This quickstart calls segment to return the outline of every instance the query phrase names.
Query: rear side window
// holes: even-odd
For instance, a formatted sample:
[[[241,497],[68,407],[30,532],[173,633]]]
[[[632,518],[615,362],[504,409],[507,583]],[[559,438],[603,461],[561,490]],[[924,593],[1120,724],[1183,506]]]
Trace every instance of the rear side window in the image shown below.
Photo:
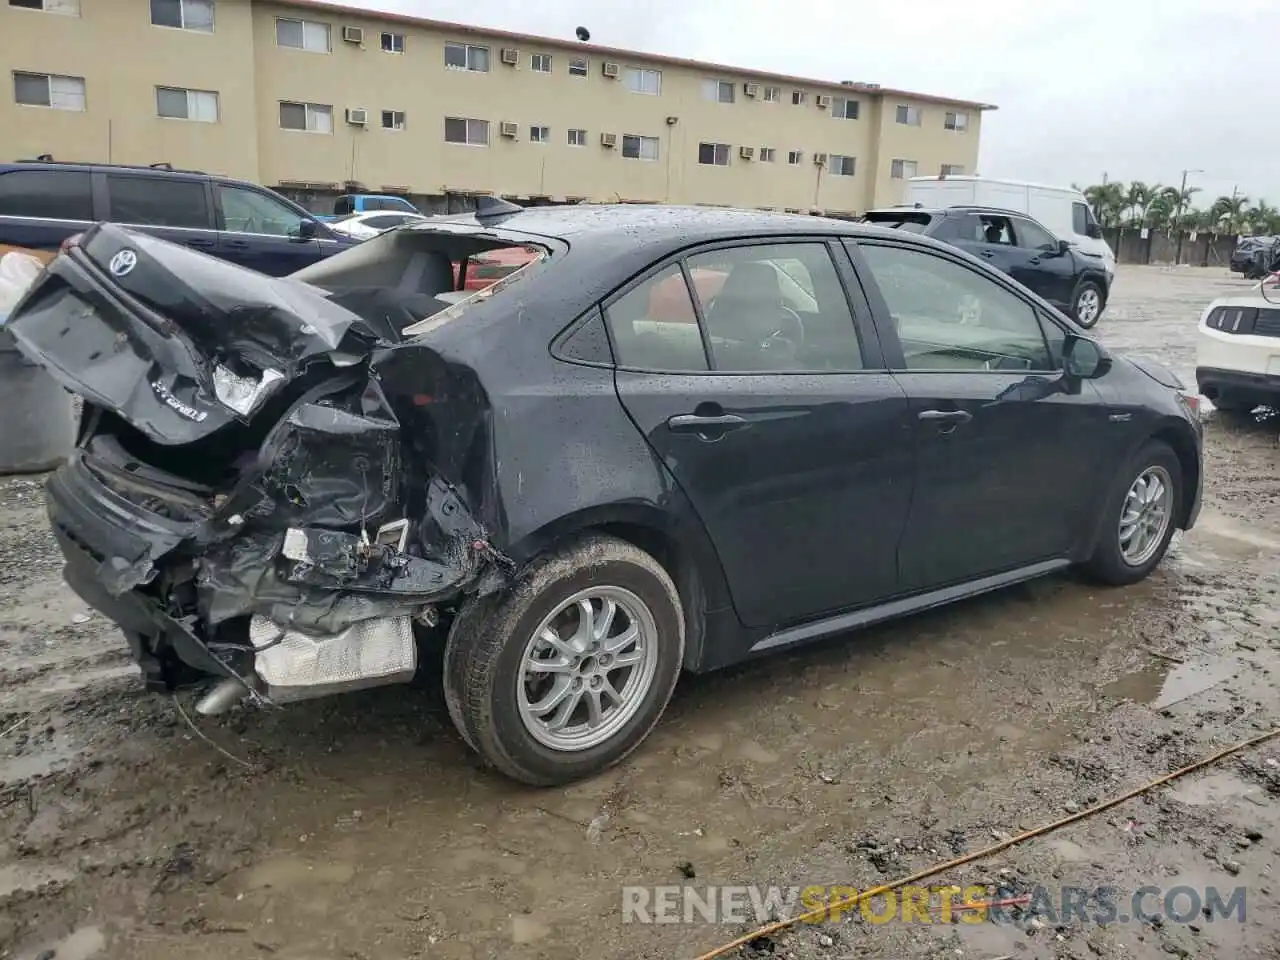
[[[864,218],[866,222],[883,227],[915,233],[922,233],[927,229],[933,217],[929,214],[905,212],[883,212],[869,214]]]
[[[109,201],[108,218],[118,223],[181,228],[212,229],[204,182],[154,177],[139,177],[108,174],[107,179]]]
[[[1078,202],[1074,202],[1072,206],[1072,212],[1073,232],[1082,236],[1087,235],[1089,220],[1089,209],[1086,204]]]
[[[90,173],[73,171],[17,170],[0,175],[0,216],[8,216],[81,221],[94,220]]]
[[[613,302],[605,311],[607,322],[614,341],[617,363],[624,367],[681,372],[702,372],[709,367],[689,289],[679,265],[672,265],[655,274]]]

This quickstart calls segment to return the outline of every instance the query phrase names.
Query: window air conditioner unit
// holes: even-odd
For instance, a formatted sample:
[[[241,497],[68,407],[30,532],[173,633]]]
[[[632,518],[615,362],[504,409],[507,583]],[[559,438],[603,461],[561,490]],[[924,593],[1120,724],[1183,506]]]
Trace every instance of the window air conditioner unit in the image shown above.
[[[739,154],[742,159],[749,160],[753,159],[754,153],[754,147],[742,146]]]
[[[612,78],[616,79],[619,75],[619,65],[614,62],[604,62],[602,66],[603,75],[608,78]]]
[[[827,163],[827,153],[814,153],[813,160],[814,164],[821,166]]]
[[[366,126],[368,123],[368,112],[366,108],[348,108],[345,115],[347,123],[356,126]]]
[[[879,83],[869,83],[871,82],[862,84],[864,88],[870,90],[876,90],[881,89],[882,85]]]
[[[602,133],[600,140],[602,146],[608,148],[614,148],[616,145],[616,134],[612,133]]]
[[[744,92],[746,96],[754,98],[759,96],[760,87],[758,83],[744,83]]]
[[[362,27],[354,26],[344,26],[342,35],[345,42],[356,44],[363,44],[364,40],[364,31]]]
[[[504,48],[501,49],[501,62],[505,64],[514,66],[518,64],[519,58],[519,51],[515,48]]]
[[[516,138],[518,133],[518,126],[516,122],[504,121],[500,125],[500,133],[502,137],[509,138]]]
[[[815,99],[816,106],[821,109],[826,109],[830,107],[831,103],[831,97],[828,95],[817,95]]]

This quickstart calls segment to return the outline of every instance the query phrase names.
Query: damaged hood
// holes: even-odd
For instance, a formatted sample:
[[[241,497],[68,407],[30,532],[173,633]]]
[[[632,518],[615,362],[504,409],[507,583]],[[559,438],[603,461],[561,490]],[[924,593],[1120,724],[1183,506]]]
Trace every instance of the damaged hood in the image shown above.
[[[108,223],[91,228],[51,263],[13,311],[6,328],[25,357],[43,366],[66,388],[125,418],[157,444],[178,445],[205,437],[234,422],[243,423],[270,398],[321,358],[338,367],[358,364],[388,338],[355,313],[333,302],[322,290],[294,280],[266,277],[192,250]]]

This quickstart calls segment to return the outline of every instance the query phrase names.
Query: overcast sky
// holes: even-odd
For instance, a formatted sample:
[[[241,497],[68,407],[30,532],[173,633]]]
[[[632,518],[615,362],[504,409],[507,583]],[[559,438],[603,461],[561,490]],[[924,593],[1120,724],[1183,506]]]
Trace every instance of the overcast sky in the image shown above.
[[[591,30],[591,42],[835,81],[849,79],[994,103],[1000,108],[984,118],[979,173],[1059,184],[1100,182],[1104,178],[1178,184],[1183,169],[1200,169],[1187,182],[1202,188],[1199,205],[1238,186],[1241,193],[1280,205],[1280,121],[1269,99],[1276,85],[1268,79],[1269,55],[1279,48],[1276,0],[987,0],[966,4],[943,0],[617,0],[345,0],[353,5],[571,39],[578,24]]]

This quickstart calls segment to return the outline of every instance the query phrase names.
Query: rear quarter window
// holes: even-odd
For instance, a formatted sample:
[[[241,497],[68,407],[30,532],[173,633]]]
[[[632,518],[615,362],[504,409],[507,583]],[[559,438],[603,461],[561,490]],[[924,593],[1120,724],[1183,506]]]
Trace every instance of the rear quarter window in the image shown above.
[[[90,173],[77,171],[15,170],[0,175],[0,216],[7,216],[80,221],[94,221],[91,180]]]

